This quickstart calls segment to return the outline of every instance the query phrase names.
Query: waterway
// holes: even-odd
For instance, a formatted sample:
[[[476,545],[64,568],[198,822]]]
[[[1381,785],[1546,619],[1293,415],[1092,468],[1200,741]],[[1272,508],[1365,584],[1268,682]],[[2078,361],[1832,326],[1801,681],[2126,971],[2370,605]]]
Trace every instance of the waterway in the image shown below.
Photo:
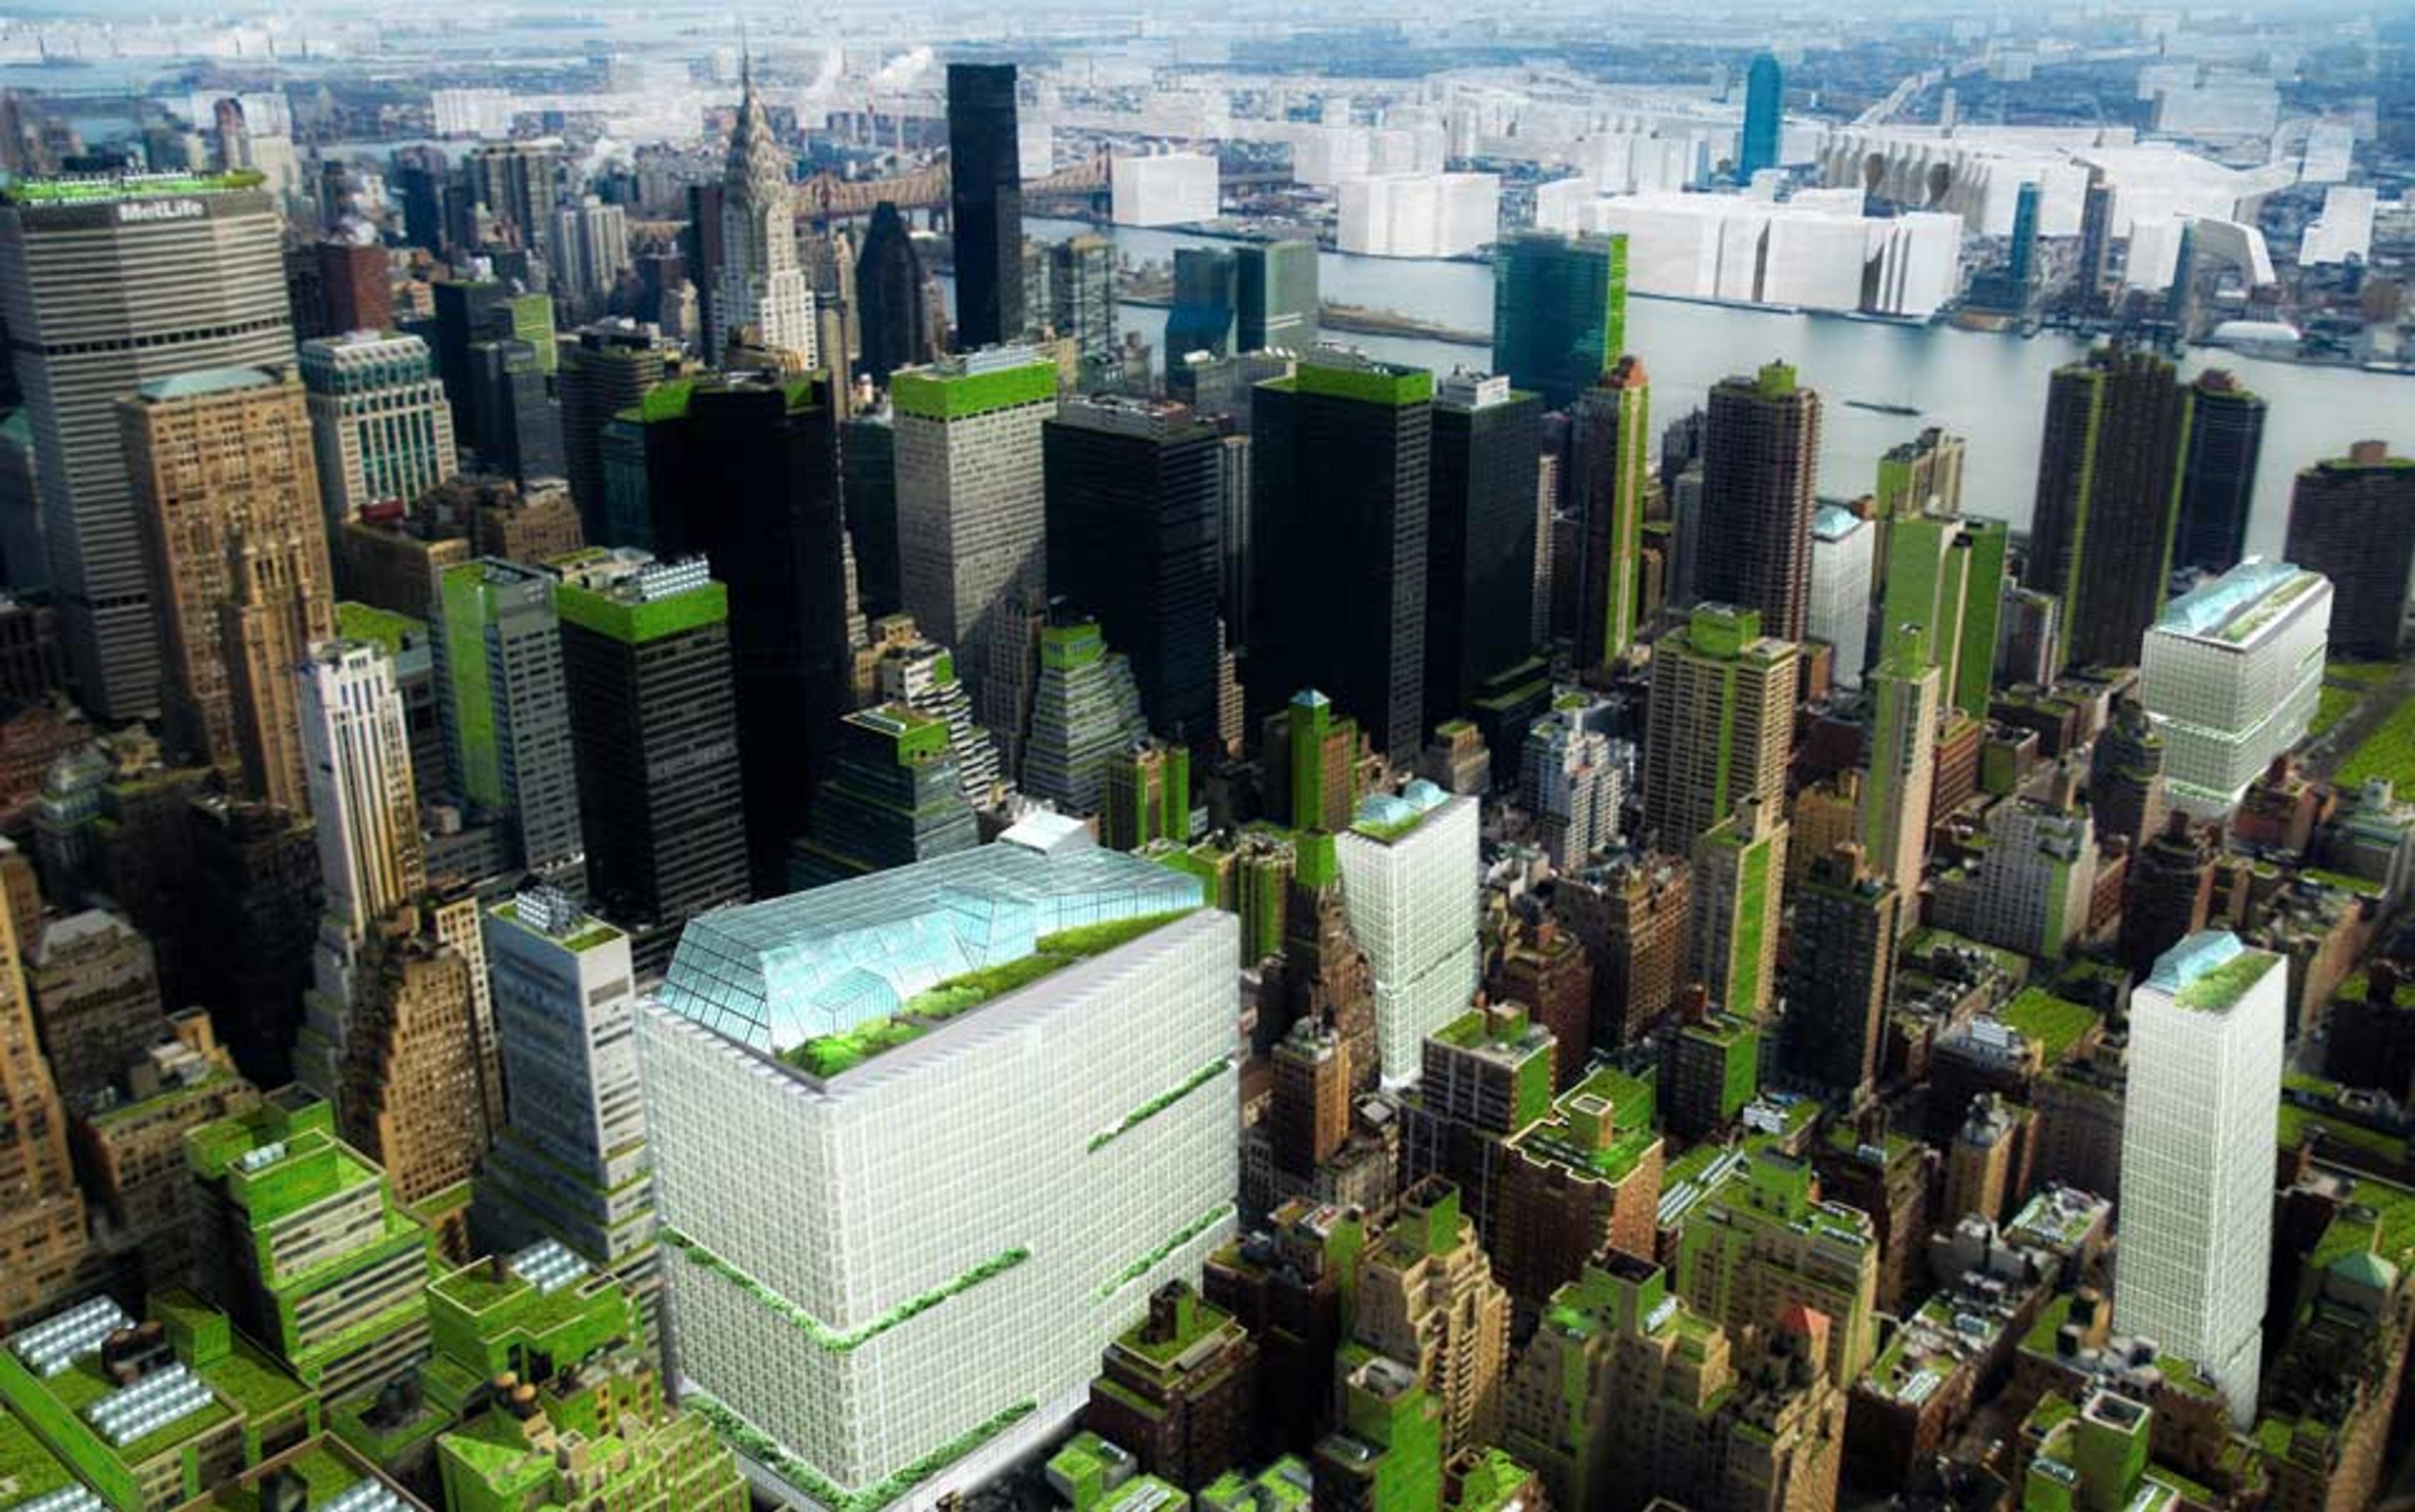
[[[2030,337],[1639,298],[1628,307],[1628,346],[1648,368],[1656,428],[1702,404],[1712,383],[1776,358],[1788,362],[1824,397],[1819,490],[1844,498],[1868,491],[1881,454],[1932,424],[1967,439],[1964,509],[2026,527],[2030,516],[2049,375],[2086,350],[2081,339],[2051,332]],[[2182,360],[2185,374],[2209,367],[2228,367],[2270,402],[2249,535],[2249,549],[2278,553],[2283,540],[2291,476],[2297,470],[2371,436],[2415,448],[2415,378],[2265,360],[2208,349]],[[1327,298],[1415,314],[1466,330],[1491,330],[1492,295],[1491,269],[1474,263],[1385,259],[1327,252],[1320,259],[1321,293]],[[1222,245],[1196,235],[1038,218],[1026,220],[1027,233],[1051,242],[1083,231],[1102,231],[1132,261],[1167,261],[1178,246]],[[1490,364],[1486,350],[1424,339],[1343,336],[1376,356],[1442,370]],[[1166,310],[1129,306],[1118,320],[1162,351]],[[1854,410],[1842,401],[1852,398],[1920,407],[1917,417]]]

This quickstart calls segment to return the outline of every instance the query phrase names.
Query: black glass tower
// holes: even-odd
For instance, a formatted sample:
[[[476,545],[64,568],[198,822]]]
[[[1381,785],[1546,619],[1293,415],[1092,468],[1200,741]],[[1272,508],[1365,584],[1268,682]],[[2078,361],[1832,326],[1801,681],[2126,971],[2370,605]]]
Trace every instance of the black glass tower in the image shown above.
[[[2243,387],[2230,371],[2216,368],[2201,372],[2190,387],[2191,416],[2182,472],[2181,511],[2174,563],[2218,574],[2237,565],[2243,556],[2266,413],[2266,401]]]
[[[951,161],[951,217],[954,242],[958,348],[965,351],[1020,338],[1025,330],[1022,223],[1015,67],[1012,65],[951,64],[948,72],[948,117]]]
[[[741,786],[746,815],[748,872],[758,896],[786,891],[788,843],[805,831],[814,779],[824,773],[838,721],[852,707],[838,443],[826,374],[776,381],[738,375],[675,381],[655,390],[645,406],[646,468],[655,523],[655,554],[668,560],[701,555],[728,591],[729,636],[735,677]]]
[[[1222,437],[1184,406],[1157,400],[1100,397],[1069,399],[1042,430],[1049,587],[1072,609],[1096,617],[1108,644],[1128,655],[1150,730],[1204,749],[1216,741]]]
[[[896,368],[926,363],[932,357],[924,270],[904,219],[892,201],[877,204],[857,262],[856,283],[861,348],[856,371],[882,386]]]
[[[1494,676],[1530,658],[1542,404],[1535,394],[1510,390],[1508,379],[1453,376],[1441,379],[1432,414],[1424,680],[1424,720],[1427,726],[1472,711],[1479,688]]]

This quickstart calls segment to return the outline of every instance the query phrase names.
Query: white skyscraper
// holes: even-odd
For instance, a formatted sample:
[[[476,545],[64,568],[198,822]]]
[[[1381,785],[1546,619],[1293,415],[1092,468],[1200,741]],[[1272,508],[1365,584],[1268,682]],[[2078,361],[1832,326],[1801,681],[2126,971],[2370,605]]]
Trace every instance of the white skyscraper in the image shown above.
[[[1823,503],[1815,508],[1812,526],[1808,635],[1833,647],[1832,681],[1842,687],[1859,686],[1865,665],[1871,595],[1876,527],[1843,507]]]
[[[1335,849],[1347,923],[1367,954],[1375,985],[1376,1035],[1383,1082],[1398,1085],[1419,1073],[1423,1040],[1465,1010],[1478,983],[1481,963],[1478,937],[1480,881],[1478,800],[1447,795],[1431,782],[1418,778],[1398,796],[1379,793],[1361,803],[1354,828],[1335,837]]]
[[[2204,931],[2189,936],[2165,954],[2132,996],[2114,1300],[2116,1327],[2197,1363],[2222,1389],[2241,1428],[2252,1421],[2257,1400],[2271,1251],[2274,1147],[2284,1060],[2288,968],[2282,956],[2245,947],[2228,931]]]
[[[903,1512],[985,1476],[1054,1432],[1080,1410],[1102,1351],[1167,1280],[1196,1277],[1207,1255],[1231,1235],[1238,1168],[1237,919],[1203,903],[1198,879],[1096,846],[1037,850],[1013,839],[696,919],[686,927],[659,999],[638,1007],[638,1051],[664,1251],[671,1346],[689,1403],[724,1425],[741,1419],[779,1447],[758,1462],[823,1506],[885,1500]]]
[[[1530,726],[1522,758],[1524,800],[1535,816],[1543,846],[1560,872],[1574,872],[1595,854],[1616,842],[1626,768],[1632,759],[1632,748],[1585,726],[1583,703],[1554,711]]]
[[[2141,699],[2164,740],[2166,786],[2174,804],[2204,817],[2220,817],[2234,808],[2249,785],[2278,756],[2305,736],[2320,696],[2333,592],[2328,578],[2290,564],[2253,557],[2172,603],[2143,637]]]
[[[749,70],[744,78],[738,117],[726,161],[723,187],[721,263],[713,272],[710,307],[709,356],[718,362],[736,332],[751,326],[763,345],[798,353],[807,367],[816,366],[818,348],[814,295],[810,280],[799,263],[788,156],[774,140]]]

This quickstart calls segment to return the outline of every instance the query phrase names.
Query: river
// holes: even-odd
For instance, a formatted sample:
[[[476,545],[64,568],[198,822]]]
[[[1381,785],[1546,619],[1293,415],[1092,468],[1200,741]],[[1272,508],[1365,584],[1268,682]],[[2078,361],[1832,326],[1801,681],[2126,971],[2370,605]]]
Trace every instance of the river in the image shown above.
[[[1652,299],[1633,299],[1628,312],[1628,345],[1650,372],[1655,429],[1699,405],[1718,380],[1776,358],[1791,362],[1824,397],[1819,490],[1844,498],[1869,490],[1882,452],[1931,424],[1967,439],[1964,508],[2026,527],[2030,517],[2049,374],[2085,351],[2078,338],[2048,332],[2030,338],[1939,326],[1913,327]],[[2258,359],[2210,350],[2182,360],[2187,374],[2208,366],[2229,367],[2270,402],[2248,542],[2251,549],[2277,553],[2282,545],[2292,473],[2321,457],[2344,455],[2351,442],[2376,436],[2415,449],[2415,378]],[[1383,259],[1327,252],[1320,257],[1321,293],[1328,299],[1412,313],[1462,329],[1491,330],[1492,270],[1475,263]],[[1100,230],[1134,261],[1167,261],[1177,246],[1228,244],[1179,233],[1036,218],[1026,220],[1028,234],[1050,242],[1084,231]],[[1490,362],[1484,350],[1424,339],[1343,335],[1376,356],[1442,370]],[[1165,310],[1127,306],[1119,322],[1161,349]],[[1847,407],[1848,398],[1919,406],[1918,418]]]

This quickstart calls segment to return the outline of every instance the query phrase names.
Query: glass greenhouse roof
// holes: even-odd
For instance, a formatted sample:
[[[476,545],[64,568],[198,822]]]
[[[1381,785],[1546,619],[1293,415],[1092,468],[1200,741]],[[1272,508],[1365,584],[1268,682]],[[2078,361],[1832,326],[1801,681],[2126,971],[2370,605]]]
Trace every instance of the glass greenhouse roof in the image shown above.
[[[1195,907],[1205,900],[1198,878],[1128,854],[1094,847],[1046,853],[1003,842],[758,903],[712,912],[686,925],[660,996],[665,1006],[741,1043],[773,1055],[892,1013],[908,998],[943,981],[1032,955],[1042,936],[1072,928]]]

